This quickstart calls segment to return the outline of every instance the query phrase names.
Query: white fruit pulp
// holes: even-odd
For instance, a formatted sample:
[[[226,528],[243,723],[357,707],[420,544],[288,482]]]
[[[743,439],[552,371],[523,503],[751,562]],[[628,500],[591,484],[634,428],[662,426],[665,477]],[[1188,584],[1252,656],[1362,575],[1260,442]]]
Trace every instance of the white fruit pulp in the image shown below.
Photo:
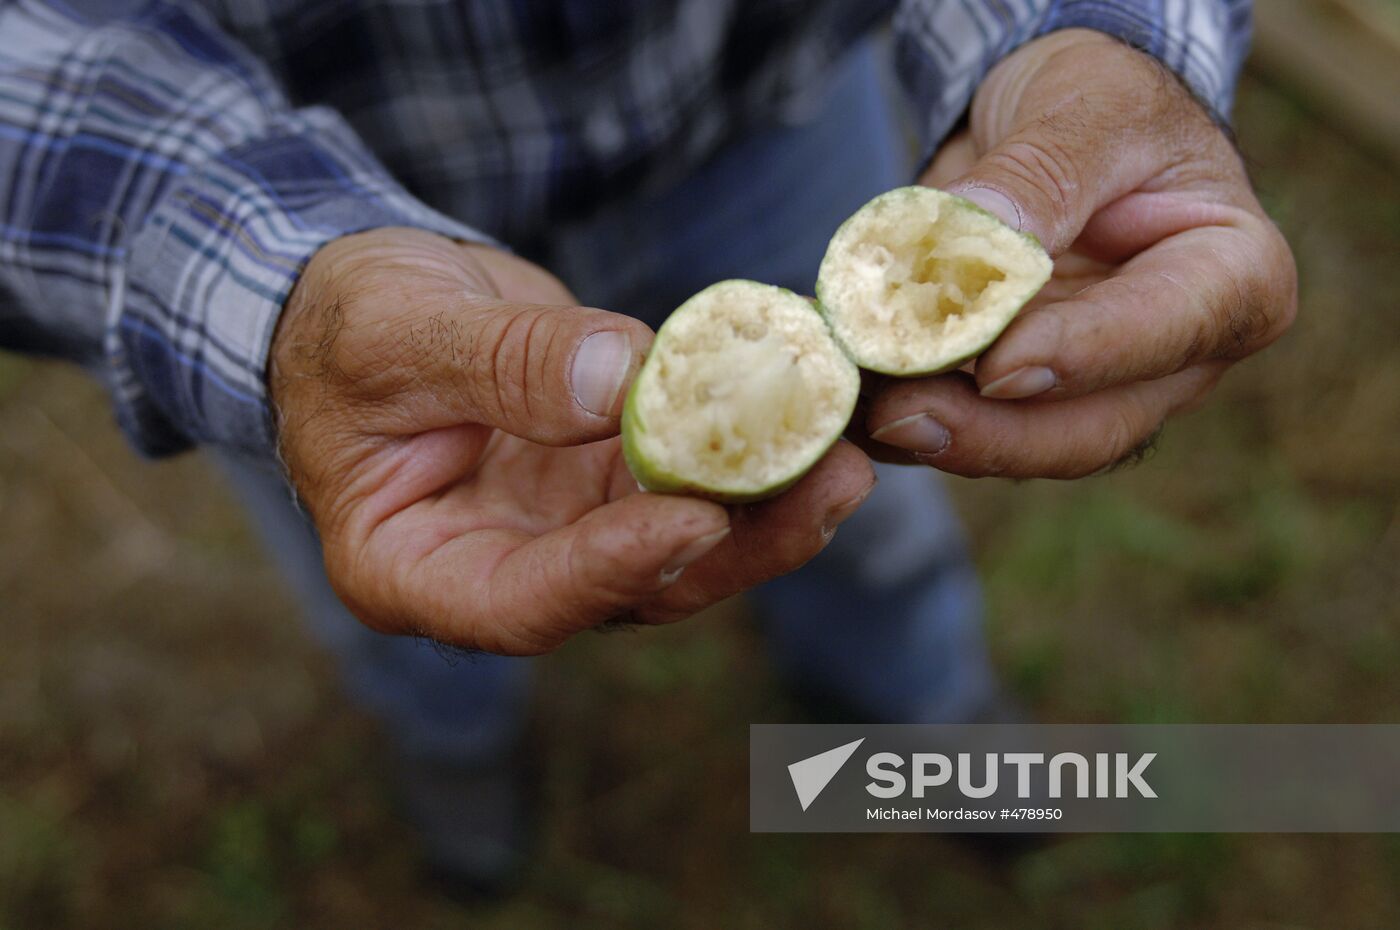
[[[639,450],[653,466],[713,490],[757,490],[780,483],[811,463],[843,429],[860,383],[855,369],[832,339],[825,322],[804,299],[777,288],[746,282],[722,282],[691,298],[666,325],[652,351],[638,398],[638,413],[646,431],[638,439]]]
[[[838,231],[821,269],[821,298],[829,313],[833,330],[860,364],[880,370],[920,369],[972,355],[996,336],[1024,301],[1036,291],[1049,272],[1049,260],[1034,243],[990,217],[945,194],[929,189],[918,191],[898,191],[872,202]]]

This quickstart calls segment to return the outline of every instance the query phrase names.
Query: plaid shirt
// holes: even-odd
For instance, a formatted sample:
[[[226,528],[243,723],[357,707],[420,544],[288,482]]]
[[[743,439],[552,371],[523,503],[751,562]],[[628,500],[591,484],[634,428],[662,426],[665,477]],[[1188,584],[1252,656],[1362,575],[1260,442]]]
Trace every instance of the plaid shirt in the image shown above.
[[[119,422],[140,449],[155,455],[206,442],[256,455],[272,455],[275,434],[264,379],[269,343],[284,299],[313,251],[335,237],[379,225],[406,225],[529,248],[555,221],[585,214],[604,199],[674,180],[744,129],[768,120],[799,119],[819,101],[828,64],[893,9],[899,67],[930,151],[966,110],[975,87],[995,62],[1035,36],[1073,26],[1110,32],[1158,57],[1224,113],[1248,42],[1249,0],[615,0],[201,0],[0,0],[0,346],[74,359],[100,375],[113,395]]]

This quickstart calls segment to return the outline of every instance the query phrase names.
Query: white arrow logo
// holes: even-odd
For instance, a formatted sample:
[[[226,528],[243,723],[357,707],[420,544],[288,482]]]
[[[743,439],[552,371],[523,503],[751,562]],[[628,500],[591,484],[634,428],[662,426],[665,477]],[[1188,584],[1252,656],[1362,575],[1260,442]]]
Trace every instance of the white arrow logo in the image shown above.
[[[791,764],[787,767],[803,812],[809,807],[849,759],[864,740],[862,738]]]

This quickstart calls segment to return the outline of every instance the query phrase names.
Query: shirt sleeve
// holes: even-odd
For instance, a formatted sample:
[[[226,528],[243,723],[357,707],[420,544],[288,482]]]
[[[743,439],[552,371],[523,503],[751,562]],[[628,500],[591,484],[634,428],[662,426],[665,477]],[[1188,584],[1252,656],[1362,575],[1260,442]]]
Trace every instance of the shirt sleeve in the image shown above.
[[[928,152],[938,145],[965,112],[979,83],[999,60],[1030,39],[1064,28],[1090,28],[1112,35],[1153,56],[1177,74],[1221,120],[1229,114],[1237,79],[1250,43],[1252,0],[1006,0],[994,3],[977,0],[902,0],[895,16],[898,67],[903,82],[922,119],[921,131]]]
[[[336,113],[323,108],[292,108],[265,68],[196,6],[173,2],[32,1],[0,5],[0,346],[65,357],[91,368],[109,386],[121,426],[143,453],[160,456],[203,442],[260,458],[275,455],[275,430],[264,378],[270,342],[282,305],[306,262],[321,245],[341,235],[385,225],[412,225],[464,240],[486,241],[484,236],[424,206],[395,182]]]

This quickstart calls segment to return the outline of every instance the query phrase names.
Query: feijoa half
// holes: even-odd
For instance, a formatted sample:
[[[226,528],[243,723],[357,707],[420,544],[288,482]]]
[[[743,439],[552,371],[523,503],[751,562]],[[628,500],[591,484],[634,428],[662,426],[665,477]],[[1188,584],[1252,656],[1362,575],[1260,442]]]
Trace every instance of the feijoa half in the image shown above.
[[[818,302],[834,333],[860,367],[893,376],[923,376],[952,370],[986,350],[1049,279],[1053,263],[1036,238],[1011,229],[991,214],[965,199],[929,187],[902,187],[876,197],[849,218],[834,234],[820,268],[816,289]]]
[[[622,444],[629,469],[643,487],[651,491],[692,494],[724,502],[754,501],[782,492],[808,471],[841,435],[853,412],[861,383],[858,369],[832,337],[825,320],[808,300],[780,287],[750,281],[730,280],[714,284],[685,301],[663,324],[629,392],[622,417]]]

